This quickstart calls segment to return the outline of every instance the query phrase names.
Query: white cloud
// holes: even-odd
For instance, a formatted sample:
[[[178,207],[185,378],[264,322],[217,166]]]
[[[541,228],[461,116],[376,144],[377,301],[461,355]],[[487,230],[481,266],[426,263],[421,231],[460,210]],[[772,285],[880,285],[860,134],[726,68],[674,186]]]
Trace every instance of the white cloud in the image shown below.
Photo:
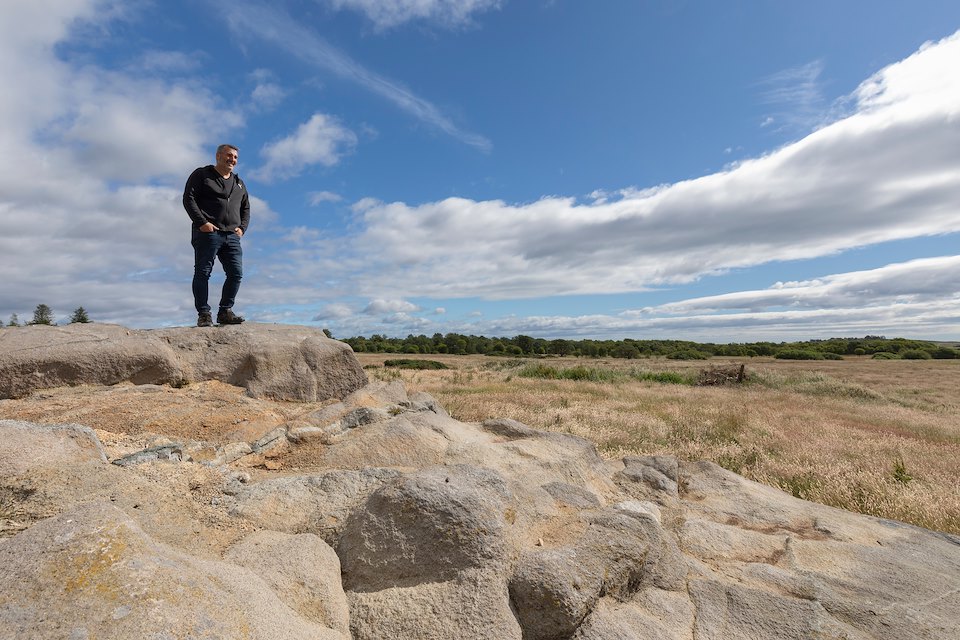
[[[881,268],[826,276],[820,279],[799,282],[777,283],[765,290],[744,291],[694,299],[663,305],[660,310],[673,314],[683,314],[693,312],[713,312],[738,309],[751,310],[778,308],[807,309],[866,308],[891,305],[922,304],[947,297],[960,295],[960,255],[921,259],[886,266]]]
[[[312,206],[316,206],[325,202],[338,202],[343,200],[342,196],[333,192],[327,191],[317,191],[308,193],[308,201]]]
[[[356,314],[349,305],[342,303],[332,303],[324,307],[313,319],[314,321],[327,320],[340,320],[352,317]]]
[[[262,111],[268,111],[277,107],[283,100],[286,96],[286,91],[277,84],[269,82],[264,82],[256,85],[251,94],[251,101],[255,109]]]
[[[265,181],[284,180],[298,176],[308,166],[318,164],[329,166],[337,164],[343,155],[352,151],[357,142],[357,137],[352,131],[342,125],[335,117],[316,112],[307,122],[299,126],[295,132],[282,139],[264,146],[260,154],[266,158],[264,166],[254,171],[253,176]]]
[[[379,29],[387,29],[412,21],[427,21],[450,27],[462,26],[470,23],[473,15],[498,8],[503,4],[502,0],[323,0],[336,9],[349,9],[361,12]]]
[[[368,305],[364,308],[363,313],[370,315],[378,315],[388,313],[407,313],[419,311],[419,307],[407,301],[398,299],[376,299],[370,301]]]

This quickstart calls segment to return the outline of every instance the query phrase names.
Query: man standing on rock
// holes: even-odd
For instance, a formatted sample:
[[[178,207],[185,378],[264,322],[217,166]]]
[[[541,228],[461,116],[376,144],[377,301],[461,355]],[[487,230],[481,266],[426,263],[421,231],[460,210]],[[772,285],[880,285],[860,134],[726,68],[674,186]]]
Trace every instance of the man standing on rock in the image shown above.
[[[195,254],[195,263],[192,287],[198,318],[197,327],[212,326],[211,308],[208,303],[208,285],[215,259],[219,259],[226,275],[216,320],[220,324],[241,324],[245,319],[234,314],[232,310],[242,277],[242,254],[241,239],[248,227],[250,219],[250,208],[248,194],[243,181],[233,171],[238,161],[238,147],[222,143],[216,150],[216,164],[198,168],[188,177],[183,196],[183,204],[192,222],[192,244]]]

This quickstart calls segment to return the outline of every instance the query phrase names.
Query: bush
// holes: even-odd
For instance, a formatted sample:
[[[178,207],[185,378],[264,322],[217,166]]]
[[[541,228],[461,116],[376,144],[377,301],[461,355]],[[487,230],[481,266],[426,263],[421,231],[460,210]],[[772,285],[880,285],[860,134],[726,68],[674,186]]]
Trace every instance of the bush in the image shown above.
[[[843,356],[839,354],[831,352],[825,352],[822,354],[824,359],[829,360],[844,360]]]
[[[955,359],[960,358],[960,351],[946,346],[940,346],[931,352],[932,357],[935,359]]]
[[[411,359],[393,359],[384,361],[384,367],[393,367],[407,369],[428,370],[450,369],[447,365],[441,362],[431,360]]]
[[[558,379],[560,376],[559,371],[553,367],[548,366],[540,363],[525,366],[517,373],[518,377],[549,379]]]
[[[787,349],[777,353],[775,356],[776,359],[801,360],[821,360],[825,359],[824,354],[816,351],[799,349]]]
[[[909,349],[900,353],[900,357],[903,359],[912,360],[923,360],[932,359],[932,355],[927,351],[919,349]]]
[[[872,355],[872,359],[883,360],[891,360],[899,358],[897,354],[889,352],[878,352]]]
[[[691,349],[685,349],[676,351],[667,355],[667,359],[678,360],[704,360],[709,358],[710,356],[702,352]]]

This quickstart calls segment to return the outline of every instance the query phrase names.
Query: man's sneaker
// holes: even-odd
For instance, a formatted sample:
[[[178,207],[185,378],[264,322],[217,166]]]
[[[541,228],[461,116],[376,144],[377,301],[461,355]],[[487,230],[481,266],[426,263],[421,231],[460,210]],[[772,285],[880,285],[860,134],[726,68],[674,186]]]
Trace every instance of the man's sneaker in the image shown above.
[[[232,309],[222,309],[218,312],[217,321],[219,325],[239,324],[244,322],[244,318],[236,315],[232,312]]]
[[[213,325],[211,313],[209,312],[200,312],[198,316],[197,327],[209,327]]]

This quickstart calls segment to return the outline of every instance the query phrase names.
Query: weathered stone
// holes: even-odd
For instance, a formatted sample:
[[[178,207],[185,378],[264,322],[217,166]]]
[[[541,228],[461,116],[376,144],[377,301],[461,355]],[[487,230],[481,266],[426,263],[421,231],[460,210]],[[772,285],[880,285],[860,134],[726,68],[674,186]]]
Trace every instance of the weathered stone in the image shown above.
[[[349,607],[340,582],[340,562],[334,550],[317,536],[310,534],[291,535],[272,531],[261,531],[252,534],[231,548],[225,555],[226,560],[251,570],[268,584],[283,602],[306,619],[337,631],[345,635],[349,635]]]
[[[234,486],[232,490],[237,499],[232,514],[263,528],[290,533],[312,532],[318,535],[330,545],[336,544],[351,512],[363,504],[371,493],[385,483],[399,476],[396,470],[368,468],[361,471],[335,470],[309,476],[296,476],[270,479],[243,486]]]
[[[379,408],[361,407],[349,412],[341,418],[340,423],[344,429],[351,429],[367,425],[388,420],[392,417],[386,410]]]
[[[594,493],[584,488],[561,482],[551,482],[543,485],[542,488],[554,498],[559,503],[565,506],[583,509],[591,509],[601,507],[600,501]]]
[[[511,439],[529,438],[542,433],[515,420],[501,418],[485,420],[481,425],[484,429],[496,435]]]
[[[155,541],[120,510],[106,503],[89,503],[54,518],[41,522],[0,544],[0,566],[4,566],[4,579],[0,581],[0,638],[93,638],[112,639],[184,637],[197,638],[248,638],[260,640],[285,640],[293,637],[312,640],[343,640],[348,636],[301,617],[283,603],[269,585],[248,570],[226,563],[195,558]]]
[[[296,325],[272,325],[247,322],[242,325],[205,328],[178,328],[151,330],[147,333],[169,345],[185,363],[188,380],[216,379],[246,388],[250,396],[312,402],[344,397],[365,385],[367,380],[349,345],[327,338],[320,330]]]
[[[671,498],[678,498],[678,463],[676,458],[665,456],[643,456],[641,457],[627,457],[623,459],[624,468],[614,475],[614,480],[620,487],[631,495],[638,498],[647,497],[662,500],[664,496]]]
[[[121,382],[168,384],[184,379],[183,366],[172,349],[161,341],[144,336],[142,331],[131,330],[120,326],[95,323],[75,323],[63,326],[32,325],[0,333],[0,398],[19,398],[37,389],[71,385],[88,384],[112,385]]]
[[[184,460],[184,455],[183,446],[178,443],[174,443],[151,447],[137,452],[126,455],[112,461],[113,464],[119,466],[128,466],[150,462],[161,461],[180,462]]]
[[[100,442],[93,430],[88,427],[70,424],[64,425],[44,425],[21,421],[7,420],[0,420],[0,477],[20,475],[32,469],[43,467],[54,467],[67,464],[88,462],[107,463],[107,458]]]
[[[36,389],[79,384],[110,385],[126,381],[138,384],[174,384],[202,380],[219,380],[246,388],[250,396],[314,402],[332,398],[342,398],[367,384],[366,377],[348,345],[329,339],[319,330],[303,326],[248,323],[225,327],[188,327],[147,330],[133,330],[114,325],[76,323],[62,327],[37,325],[22,328],[16,332],[0,332],[0,398],[20,397]]]
[[[357,591],[365,591],[451,580],[460,572],[503,562],[509,550],[507,523],[504,518],[511,497],[501,477],[488,470],[465,466],[432,468],[401,477],[374,492],[363,507],[351,515],[337,548],[342,563],[345,589]]]
[[[460,572],[449,581],[427,582],[412,586],[395,586],[373,591],[353,591],[347,593],[351,611],[351,631],[354,640],[380,640],[392,638],[407,640],[521,640],[521,630],[511,609],[506,586],[496,567],[486,570],[469,569]]]

